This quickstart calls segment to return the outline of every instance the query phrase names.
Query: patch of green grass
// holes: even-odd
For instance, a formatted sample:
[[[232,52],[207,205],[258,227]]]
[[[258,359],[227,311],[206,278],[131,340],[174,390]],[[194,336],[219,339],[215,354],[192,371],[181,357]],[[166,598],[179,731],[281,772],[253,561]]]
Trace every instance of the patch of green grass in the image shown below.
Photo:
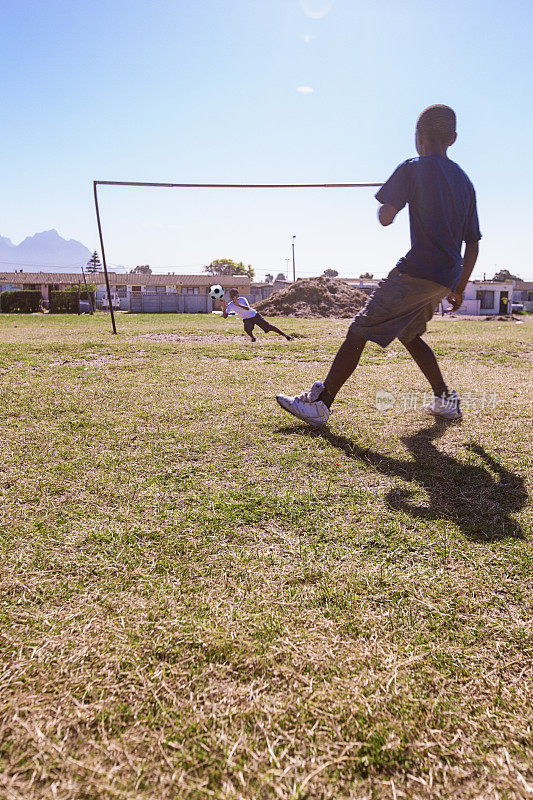
[[[385,351],[370,344],[355,375],[339,396],[329,430],[316,432],[283,414],[272,399],[278,391],[300,391],[323,377],[347,327],[347,320],[283,320],[281,326],[297,336],[291,343],[263,335],[251,346],[238,322],[197,315],[118,315],[119,336],[112,337],[106,315],[92,317],[0,316],[0,499],[1,593],[0,795],[12,798],[282,798],[526,798],[532,789],[532,712],[531,537],[532,319],[517,323],[434,319],[427,334],[452,385],[463,393],[495,396],[495,405],[467,409],[462,425],[438,425],[401,399],[427,388],[405,350],[397,342]],[[373,401],[377,389],[387,389],[398,398],[393,412],[378,412]]]

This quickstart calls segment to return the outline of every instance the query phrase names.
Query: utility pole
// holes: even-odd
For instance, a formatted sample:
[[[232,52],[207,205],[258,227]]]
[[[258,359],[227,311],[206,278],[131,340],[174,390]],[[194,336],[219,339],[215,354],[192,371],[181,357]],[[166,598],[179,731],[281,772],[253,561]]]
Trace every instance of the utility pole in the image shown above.
[[[293,235],[292,240],[292,252],[293,272],[293,282],[297,281],[296,280],[295,273],[295,243],[294,241],[296,237],[297,236]]]

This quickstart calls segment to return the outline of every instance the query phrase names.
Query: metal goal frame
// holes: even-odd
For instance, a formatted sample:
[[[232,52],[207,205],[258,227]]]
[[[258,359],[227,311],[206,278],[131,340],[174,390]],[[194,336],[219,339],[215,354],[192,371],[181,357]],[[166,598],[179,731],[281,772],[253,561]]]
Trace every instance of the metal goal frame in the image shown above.
[[[109,301],[109,307],[112,325],[112,334],[117,335],[115,316],[111,298],[111,292],[106,260],[104,243],[98,199],[98,186],[119,186],[165,188],[205,188],[260,189],[321,188],[325,189],[332,188],[371,188],[383,186],[382,182],[350,182],[332,183],[262,184],[204,183],[172,183],[150,182],[120,181],[94,180],[93,187],[95,208],[107,294]]]

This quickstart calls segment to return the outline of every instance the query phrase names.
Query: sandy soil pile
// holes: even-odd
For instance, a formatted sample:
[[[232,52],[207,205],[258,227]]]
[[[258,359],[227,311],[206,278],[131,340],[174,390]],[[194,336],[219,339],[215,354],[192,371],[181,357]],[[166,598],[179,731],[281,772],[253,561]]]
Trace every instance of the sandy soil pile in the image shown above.
[[[268,316],[323,317],[337,317],[341,318],[352,317],[364,304],[368,298],[366,294],[341,280],[322,277],[317,278],[299,279],[287,288],[275,292],[268,298],[257,303],[254,307],[262,314]]]

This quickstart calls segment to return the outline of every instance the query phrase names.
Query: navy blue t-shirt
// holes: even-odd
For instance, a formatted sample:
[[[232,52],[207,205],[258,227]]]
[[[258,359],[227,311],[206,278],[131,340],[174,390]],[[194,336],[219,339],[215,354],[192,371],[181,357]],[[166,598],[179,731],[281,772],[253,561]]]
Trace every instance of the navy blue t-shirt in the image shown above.
[[[375,196],[380,203],[390,204],[399,211],[408,203],[410,221],[411,249],[396,265],[409,275],[434,281],[454,290],[458,284],[462,270],[461,242],[476,242],[481,238],[477,212],[475,190],[469,178],[458,165],[446,157],[437,154],[407,160],[399,166]]]

